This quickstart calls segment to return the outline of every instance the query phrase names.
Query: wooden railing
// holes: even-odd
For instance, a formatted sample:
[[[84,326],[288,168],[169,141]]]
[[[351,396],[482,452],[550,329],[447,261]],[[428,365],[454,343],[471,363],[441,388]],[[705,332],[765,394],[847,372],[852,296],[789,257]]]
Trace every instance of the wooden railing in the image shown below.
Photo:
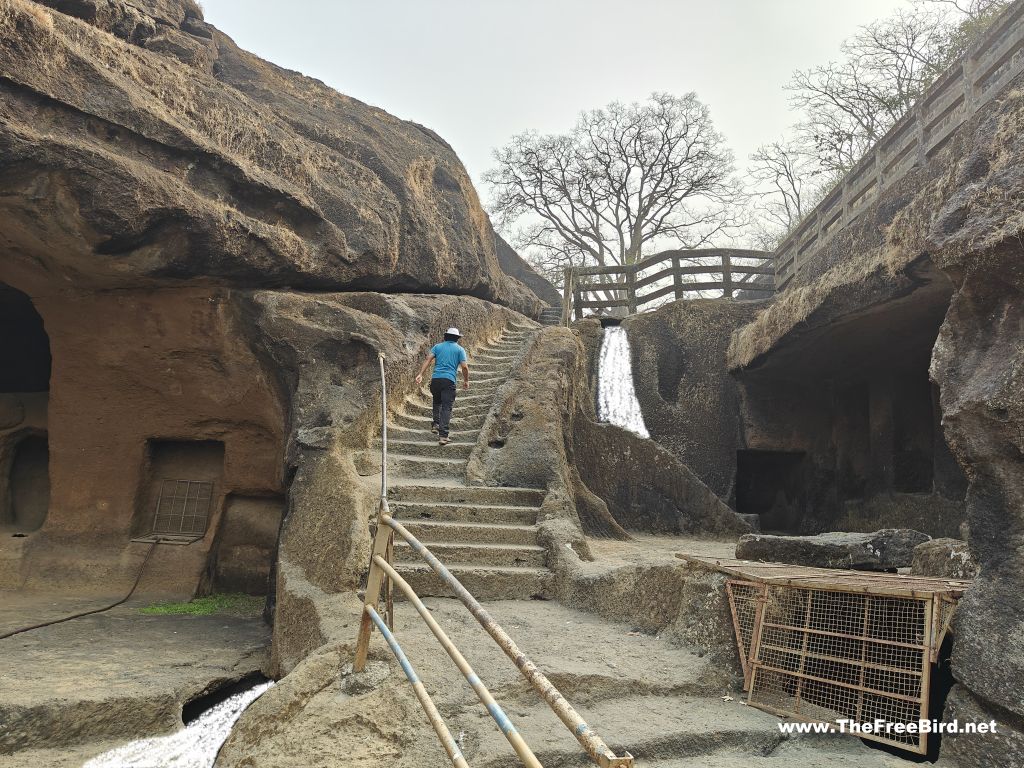
[[[992,99],[1017,75],[1024,71],[1024,0],[1016,0],[969,49],[966,54],[935,82],[910,112],[898,121],[855,166],[836,187],[787,237],[775,252],[776,290],[782,290],[804,266],[818,255],[830,238],[857,218],[877,195],[914,169],[930,160],[963,124]]]
[[[622,307],[627,315],[657,306],[669,297],[681,299],[714,292],[716,298],[733,298],[737,291],[746,290],[768,295],[774,291],[773,255],[767,252],[737,249],[666,250],[629,265],[566,268],[564,276],[563,293],[563,319],[566,324],[571,318],[580,319],[586,314],[603,314]]]

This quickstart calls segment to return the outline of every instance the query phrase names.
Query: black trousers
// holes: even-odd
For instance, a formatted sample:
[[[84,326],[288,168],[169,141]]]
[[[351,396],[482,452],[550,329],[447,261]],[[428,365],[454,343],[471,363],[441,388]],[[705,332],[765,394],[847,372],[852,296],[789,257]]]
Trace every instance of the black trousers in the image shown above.
[[[431,378],[430,389],[432,395],[433,415],[433,423],[439,427],[439,437],[448,437],[451,415],[456,396],[456,382],[446,378]]]

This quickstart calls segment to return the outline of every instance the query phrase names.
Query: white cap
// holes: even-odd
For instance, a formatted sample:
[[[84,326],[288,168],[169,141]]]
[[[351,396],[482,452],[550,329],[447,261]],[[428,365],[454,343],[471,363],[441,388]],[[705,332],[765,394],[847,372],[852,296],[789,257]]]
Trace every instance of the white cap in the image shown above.
[[[453,335],[457,337],[461,337],[461,333],[459,331],[457,327],[449,327],[445,333],[447,335]]]

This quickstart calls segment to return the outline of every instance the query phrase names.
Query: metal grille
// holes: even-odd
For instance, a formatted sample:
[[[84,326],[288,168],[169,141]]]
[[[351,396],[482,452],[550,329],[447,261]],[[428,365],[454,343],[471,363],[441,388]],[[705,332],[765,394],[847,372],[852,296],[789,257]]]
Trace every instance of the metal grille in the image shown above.
[[[153,534],[188,535],[201,536],[205,534],[213,495],[213,483],[205,481],[161,479],[160,493],[157,501],[153,524]]]
[[[767,590],[758,637],[754,637],[748,701],[761,708],[798,719],[828,722],[842,719],[866,724],[881,719],[889,723],[915,723],[928,717],[927,689],[931,658],[932,599],[883,596],[772,585]],[[863,736],[918,752],[926,752],[926,734],[890,732]]]
[[[750,705],[796,720],[834,723],[839,719],[871,724],[877,719],[894,724],[927,720],[931,664],[936,661],[958,600],[969,587],[970,581],[815,568],[678,554],[680,558],[729,575],[726,585]],[[923,754],[927,752],[927,734],[899,733],[895,729],[882,733],[861,733],[857,735]]]

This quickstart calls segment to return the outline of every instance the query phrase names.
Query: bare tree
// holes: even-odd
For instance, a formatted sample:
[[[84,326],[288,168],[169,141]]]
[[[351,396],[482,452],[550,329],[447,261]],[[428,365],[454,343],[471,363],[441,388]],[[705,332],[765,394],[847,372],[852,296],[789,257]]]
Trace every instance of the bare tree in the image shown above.
[[[843,60],[796,72],[787,88],[792,92],[791,103],[804,114],[796,129],[805,151],[814,155],[822,170],[839,178],[910,109],[934,80],[955,61],[1008,3],[1004,0],[920,0],[909,9],[897,11],[893,16],[865,26],[842,46]]]
[[[748,170],[751,181],[754,185],[753,196],[758,217],[768,229],[785,232],[793,228],[809,210],[808,204],[814,196],[816,170],[811,159],[796,143],[780,140],[760,147],[751,155]]]
[[[580,115],[574,127],[566,134],[544,135],[532,131],[515,136],[507,146],[493,152],[497,165],[483,176],[493,192],[490,208],[499,227],[541,270],[560,281],[560,267],[568,265],[597,264],[602,266],[631,264],[661,245],[695,249],[741,224],[741,191],[733,176],[733,158],[712,123],[708,108],[691,92],[680,97],[657,92],[646,102],[627,105],[618,102]]]

